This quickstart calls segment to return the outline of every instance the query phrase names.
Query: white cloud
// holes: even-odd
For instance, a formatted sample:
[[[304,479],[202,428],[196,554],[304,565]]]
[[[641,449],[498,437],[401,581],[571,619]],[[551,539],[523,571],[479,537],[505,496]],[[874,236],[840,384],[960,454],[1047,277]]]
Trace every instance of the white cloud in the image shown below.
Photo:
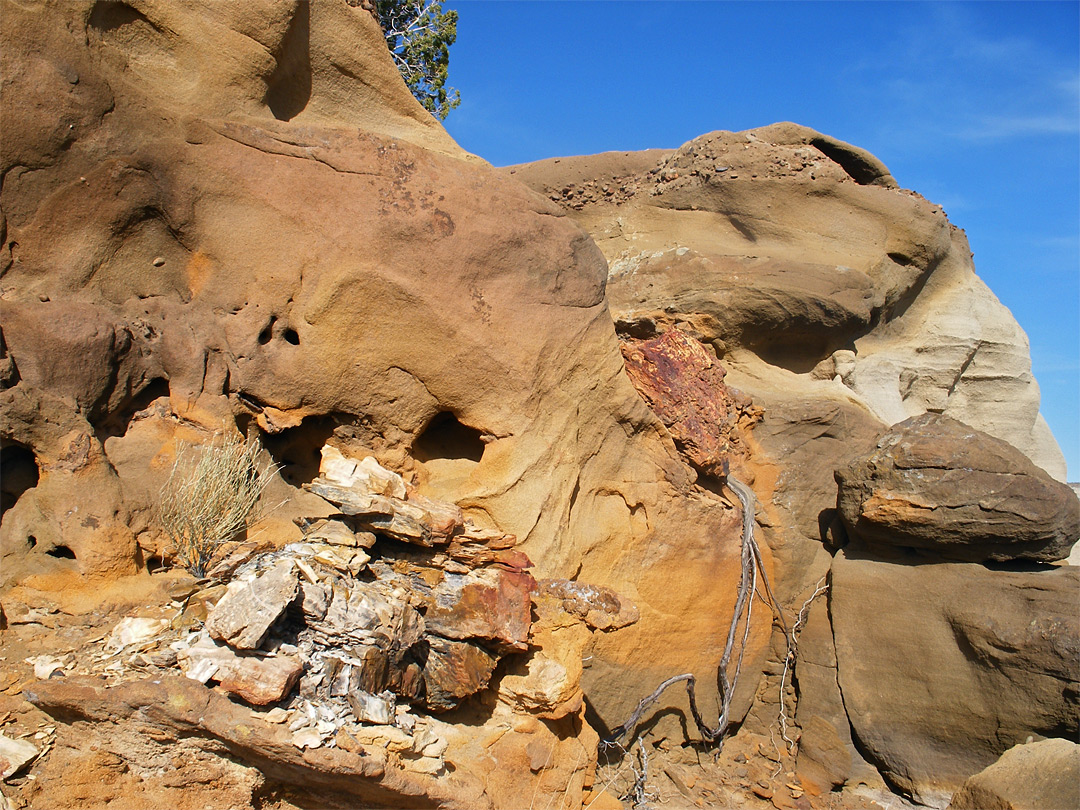
[[[1048,136],[1080,133],[1080,117],[1061,114],[1028,116],[988,116],[983,118],[975,125],[958,129],[954,133],[955,137],[965,140],[986,140],[1028,136]]]

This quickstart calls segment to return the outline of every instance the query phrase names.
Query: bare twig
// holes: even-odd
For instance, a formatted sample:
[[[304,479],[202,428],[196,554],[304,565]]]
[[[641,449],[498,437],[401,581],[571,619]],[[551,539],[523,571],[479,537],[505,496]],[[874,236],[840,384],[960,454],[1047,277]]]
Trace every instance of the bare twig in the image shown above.
[[[798,637],[806,621],[811,604],[819,596],[827,592],[829,588],[826,575],[821,578],[816,585],[814,591],[801,607],[790,631],[786,634],[787,640],[787,648],[779,693],[779,703],[780,707],[779,720],[781,737],[785,741],[789,755],[795,753],[796,742],[789,737],[787,731],[787,715],[784,694],[789,674],[797,656],[798,646]]]

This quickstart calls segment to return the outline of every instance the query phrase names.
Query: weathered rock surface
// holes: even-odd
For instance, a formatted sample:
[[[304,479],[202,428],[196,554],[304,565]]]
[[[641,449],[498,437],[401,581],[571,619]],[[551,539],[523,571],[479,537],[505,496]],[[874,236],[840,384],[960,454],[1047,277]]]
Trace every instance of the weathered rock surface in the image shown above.
[[[50,564],[106,572],[135,567],[141,553],[166,556],[149,517],[180,440],[199,442],[225,425],[257,426],[284,479],[267,501],[288,500],[259,526],[263,540],[278,547],[302,538],[293,518],[331,517],[335,508],[295,487],[313,481],[319,451],[328,441],[354,457],[372,456],[416,485],[405,504],[432,497],[458,505],[477,526],[517,537],[542,576],[580,578],[625,594],[641,610],[639,621],[597,643],[593,706],[614,725],[662,678],[690,669],[705,683],[715,675],[716,650],[670,643],[672,632],[708,639],[724,632],[734,600],[740,522],[722,501],[695,490],[695,475],[627,380],[604,294],[606,268],[602,253],[557,206],[461,151],[404,88],[370,13],[346,2],[268,2],[257,14],[244,5],[191,10],[145,0],[130,6],[83,1],[4,11],[4,104],[34,113],[5,120],[2,304],[24,308],[6,351],[2,438],[34,456],[41,478],[3,515],[3,576]],[[64,342],[96,355],[54,389],[62,353],[33,338],[62,312],[88,305]],[[750,647],[762,650],[768,631],[754,628]],[[58,109],[39,114],[42,98],[54,99]],[[75,560],[50,556],[63,545]],[[73,436],[87,450],[68,453]]]
[[[776,559],[777,573],[773,585],[780,602],[795,609],[830,568],[831,558],[825,544],[835,550],[845,539],[837,536],[836,486],[832,473],[860,454],[869,452],[884,426],[839,385],[829,392],[816,391],[812,382],[790,372],[757,367],[751,371],[733,371],[728,376],[741,391],[754,391],[754,401],[764,414],[750,436],[761,452],[755,452],[753,468],[757,487],[763,494],[772,493],[760,518],[767,523],[764,534]]]
[[[1013,444],[1059,480],[1065,480],[1064,458],[1038,413],[1039,391],[1030,371],[1027,339],[1013,318],[973,272],[971,254],[963,234],[950,226],[941,208],[898,186],[885,167],[869,153],[801,126],[783,123],[739,133],[715,132],[694,139],[676,150],[552,159],[502,170],[558,202],[592,235],[611,264],[608,294],[617,323],[636,336],[684,321],[717,346],[726,363],[754,371],[762,364],[837,380],[883,423],[890,424],[934,409]],[[760,403],[758,390],[743,388]]]
[[[600,610],[589,610],[583,618],[580,610],[567,609],[565,600],[553,594],[545,580],[534,600],[537,619],[531,630],[532,643],[536,648],[527,656],[519,656],[507,661],[506,672],[497,685],[499,700],[546,720],[557,720],[581,711],[584,696],[580,685],[583,671],[584,650],[590,640],[587,617],[600,615]],[[589,586],[583,586],[583,590],[590,591]]]
[[[740,445],[736,427],[742,417],[746,428],[753,422],[756,416],[748,399],[724,384],[725,369],[705,349],[700,342],[678,329],[672,329],[656,339],[645,341],[624,341],[621,346],[627,373],[636,388],[672,435],[678,447],[697,468],[709,474],[723,476],[733,456],[746,454]]]
[[[599,630],[613,630],[632,624],[640,618],[640,613],[635,605],[609,588],[563,579],[547,579],[538,583],[539,594],[558,600],[561,610],[582,620],[590,627]]]
[[[1032,572],[993,570],[973,564],[901,562],[855,558],[842,550],[834,559],[830,602],[840,686],[846,711],[860,746],[891,783],[915,795],[920,801],[943,806],[967,777],[991,764],[1002,752],[1033,735],[1075,737],[1080,731],[1080,627],[1075,608],[1080,590],[1080,572],[1072,566]]]
[[[425,623],[428,630],[450,639],[482,639],[504,650],[527,650],[532,610],[530,595],[536,587],[536,581],[528,573],[509,571],[499,568],[487,568],[472,571],[464,575],[448,574],[431,592],[432,601],[425,614]]]
[[[1061,810],[1065,808],[1080,807],[1080,745],[1073,741],[1059,738],[1018,745],[1005,751],[996,762],[969,778],[954,795],[949,805],[949,810]]]
[[[630,345],[678,330],[712,346],[727,372],[723,382],[745,392],[764,415],[746,439],[749,471],[762,504],[758,519],[777,564],[773,587],[782,604],[794,611],[832,564],[829,553],[851,540],[838,514],[833,472],[868,456],[887,426],[929,412],[941,412],[1013,445],[1059,480],[1065,477],[1062,456],[1038,413],[1038,387],[1031,376],[1026,336],[976,275],[964,235],[949,224],[940,208],[898,187],[878,160],[795,125],[781,124],[741,133],[711,133],[674,150],[556,159],[503,169],[559,204],[592,235],[610,263],[608,294],[618,331]],[[953,531],[967,534],[958,559],[1061,558],[1075,538],[1073,506],[1056,495],[1048,478],[1024,478],[1034,489],[1015,499],[985,500],[990,481],[973,482],[967,527],[942,514],[933,552],[957,558],[943,547]],[[821,643],[800,647],[802,747],[798,767],[807,784],[824,791],[846,779],[875,782],[849,731],[847,691],[840,695],[829,623],[825,620]],[[932,792],[933,759],[955,763],[983,745],[977,766],[956,767],[951,786],[1001,751],[980,705],[957,711],[956,717],[935,715],[929,698],[917,729],[902,734],[890,725],[908,709],[873,710],[875,693],[856,708],[871,714],[854,728],[907,741],[904,757],[873,758],[895,785]],[[1022,704],[1025,691],[970,662],[952,646],[949,660],[931,668],[946,684],[959,677],[969,694],[1001,692],[1012,724],[1010,744],[1059,721],[1034,716]],[[850,597],[836,623],[868,623],[859,644],[872,645],[874,589],[865,588],[862,602]],[[988,606],[1017,599],[1017,590],[990,579],[983,598]],[[920,623],[898,609],[883,616],[882,634],[898,633],[893,624]],[[908,663],[919,659],[918,632],[904,643]],[[884,665],[874,671],[880,689],[892,688]],[[1015,482],[1029,469],[1022,458],[1009,469]],[[1047,608],[1059,616],[1066,601],[1047,599]],[[1068,686],[1052,715],[1073,700]],[[1052,676],[1039,694],[1051,701],[1052,689]],[[861,669],[849,647],[845,666]],[[912,579],[912,593],[934,586]],[[943,637],[955,646],[951,629],[937,627]],[[999,512],[978,515],[980,503]],[[913,672],[908,698],[918,695]],[[907,766],[919,777],[897,776]],[[1042,572],[1030,580],[1036,593]],[[934,721],[951,730],[933,732]],[[987,571],[971,569],[979,582]]]
[[[811,793],[823,794],[845,784],[862,782],[873,786],[884,785],[875,769],[864,760],[854,743],[838,680],[838,669],[831,624],[829,620],[827,598],[819,597],[812,604],[798,638],[798,656],[794,676],[799,690],[795,720],[799,728],[796,768],[800,783]]]
[[[927,414],[900,422],[881,437],[874,452],[837,471],[839,511],[849,532],[871,547],[904,546],[922,549],[945,558],[970,561],[1028,559],[1050,562],[1066,558],[1080,534],[1080,504],[1068,486],[1056,481],[1009,444],[943,415]]]

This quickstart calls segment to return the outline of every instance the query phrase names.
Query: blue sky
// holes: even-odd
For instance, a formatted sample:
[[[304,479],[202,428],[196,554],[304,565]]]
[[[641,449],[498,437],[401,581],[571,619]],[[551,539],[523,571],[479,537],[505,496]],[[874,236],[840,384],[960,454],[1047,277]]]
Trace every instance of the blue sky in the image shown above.
[[[459,10],[458,42],[451,50],[450,83],[461,91],[462,102],[444,124],[462,146],[499,166],[564,155],[675,146],[716,129],[741,130],[783,120],[796,121],[870,150],[887,164],[898,181],[944,207],[952,222],[967,231],[979,275],[1011,310],[1030,338],[1033,367],[1043,393],[1043,411],[1068,460],[1070,481],[1080,479],[1080,2],[532,2],[444,0],[444,7]]]

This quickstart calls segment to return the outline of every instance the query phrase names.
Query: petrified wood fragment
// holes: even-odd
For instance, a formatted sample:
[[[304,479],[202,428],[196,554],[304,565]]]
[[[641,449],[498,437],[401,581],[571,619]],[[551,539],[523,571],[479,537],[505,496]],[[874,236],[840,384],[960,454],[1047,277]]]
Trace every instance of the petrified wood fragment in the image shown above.
[[[724,384],[725,371],[698,341],[678,329],[671,329],[656,339],[640,341],[627,340],[621,346],[627,373],[636,389],[669,431],[677,446],[697,469],[710,474],[721,474],[725,460],[731,455],[738,440],[733,434],[741,412],[750,406],[746,400]]]

